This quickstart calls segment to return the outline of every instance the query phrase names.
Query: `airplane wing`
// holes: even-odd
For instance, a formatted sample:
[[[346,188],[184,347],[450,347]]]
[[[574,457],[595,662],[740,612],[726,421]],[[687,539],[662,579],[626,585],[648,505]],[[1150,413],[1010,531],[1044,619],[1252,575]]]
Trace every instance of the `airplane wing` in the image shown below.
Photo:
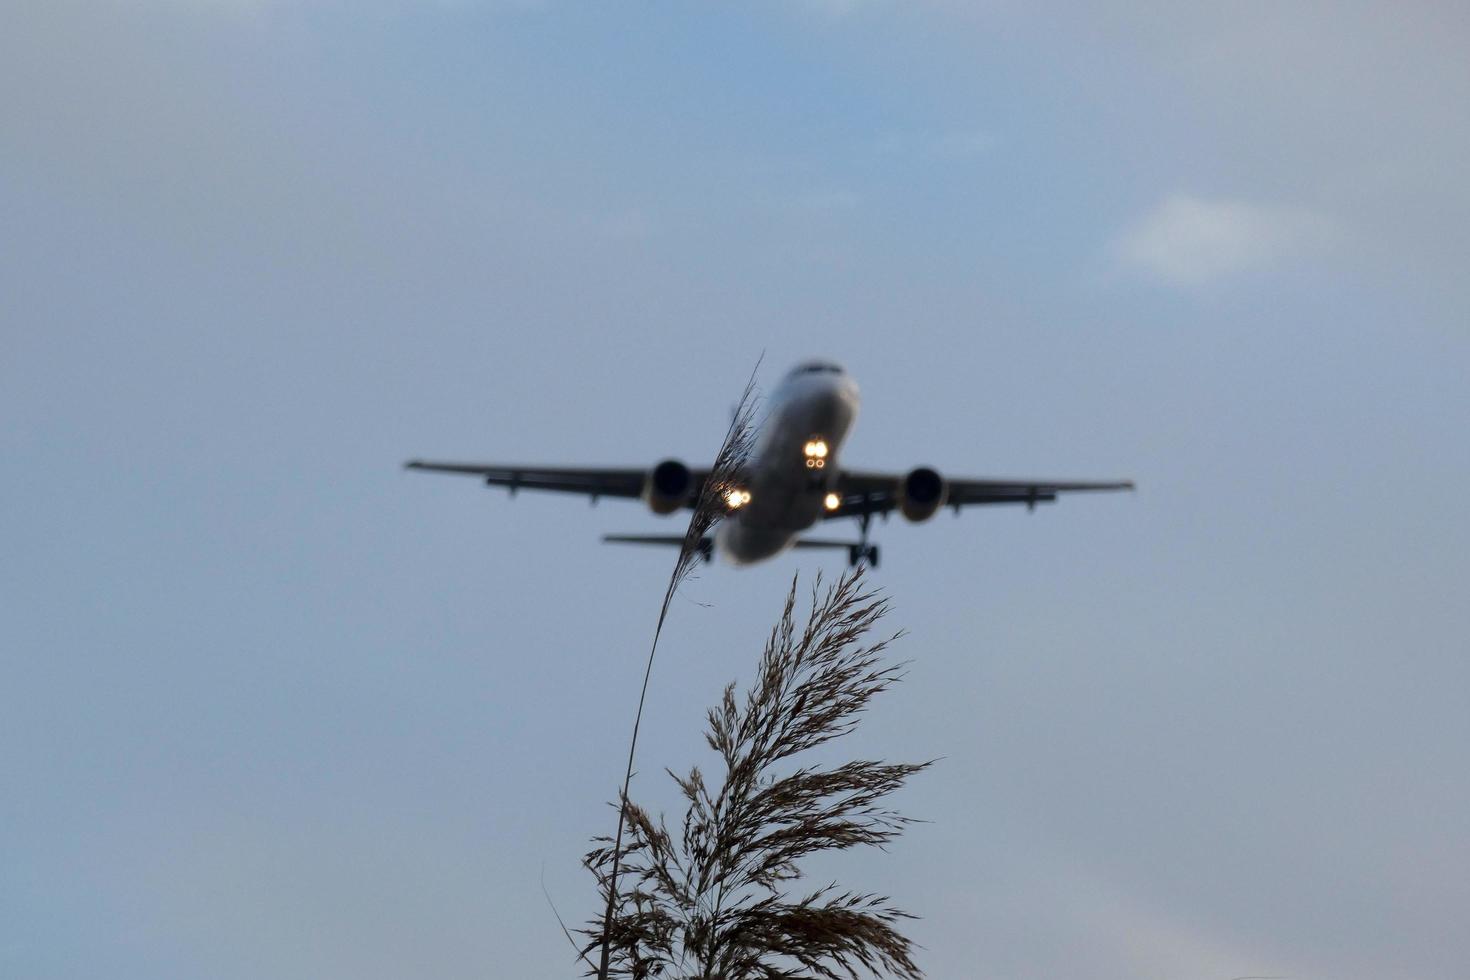
[[[1063,493],[1134,490],[1133,481],[1066,481],[1011,479],[948,479],[944,506],[956,509],[971,505],[1020,503],[1032,508],[1038,503],[1052,503]],[[837,508],[827,510],[824,515],[827,519],[878,514],[883,515],[900,507],[900,485],[906,474],[846,471],[839,476],[835,490],[841,501]]]
[[[520,489],[542,490],[582,494],[594,499],[601,497],[636,498],[642,496],[651,471],[640,468],[597,468],[446,462],[411,460],[403,465],[408,469],[476,476],[489,486],[504,486],[513,493]],[[690,491],[683,506],[693,506],[708,474],[708,470],[691,470]]]

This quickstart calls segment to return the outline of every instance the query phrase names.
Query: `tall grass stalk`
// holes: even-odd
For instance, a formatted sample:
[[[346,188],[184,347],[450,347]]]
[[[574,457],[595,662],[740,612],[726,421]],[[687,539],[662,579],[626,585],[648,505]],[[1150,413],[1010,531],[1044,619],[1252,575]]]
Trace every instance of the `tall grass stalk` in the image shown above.
[[[674,596],[705,554],[704,539],[726,511],[726,495],[740,485],[752,449],[755,431],[755,380],[759,360],[743,391],[709,475],[703,483],[664,595],[648,655],[628,749],[628,758],[619,798],[626,803],[634,767],[639,731],[658,643]],[[610,933],[614,923],[623,840],[628,814],[627,806],[620,804],[613,851],[605,882],[606,906],[598,941],[588,946],[583,955],[599,944],[601,948],[596,975],[602,980],[608,980],[610,965]]]

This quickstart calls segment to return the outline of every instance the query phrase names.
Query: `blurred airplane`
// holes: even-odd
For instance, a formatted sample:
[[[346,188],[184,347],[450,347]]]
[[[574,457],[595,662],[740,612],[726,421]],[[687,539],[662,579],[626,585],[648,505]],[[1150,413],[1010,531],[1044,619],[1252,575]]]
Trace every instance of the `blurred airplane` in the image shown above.
[[[925,522],[947,505],[955,510],[971,505],[1016,503],[1032,508],[1067,492],[1132,490],[1132,481],[1089,482],[1003,479],[947,479],[934,469],[923,465],[902,474],[845,470],[837,464],[841,447],[856,418],[859,402],[858,386],[839,364],[819,360],[801,363],[787,375],[768,400],[769,411],[744,472],[744,486],[728,490],[724,504],[727,512],[712,535],[699,544],[706,561],[717,551],[737,566],[765,560],[793,547],[846,550],[850,564],[878,565],[878,547],[867,540],[872,517],[897,511],[911,522]],[[474,475],[493,486],[574,493],[588,496],[642,499],[653,512],[664,515],[695,506],[709,472],[670,458],[650,468],[586,468],[443,462],[412,460],[404,465],[409,469]],[[802,538],[800,534],[822,520],[856,518],[860,533],[857,541]],[[684,535],[606,535],[606,542],[680,546]]]

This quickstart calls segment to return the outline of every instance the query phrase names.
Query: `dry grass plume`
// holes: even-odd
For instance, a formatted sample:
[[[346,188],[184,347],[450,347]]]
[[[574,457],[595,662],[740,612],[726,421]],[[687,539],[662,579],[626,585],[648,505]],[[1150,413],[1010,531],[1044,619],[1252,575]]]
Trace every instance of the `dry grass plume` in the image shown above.
[[[599,839],[583,863],[595,874],[608,914],[584,928],[585,954],[600,948],[599,977],[777,980],[857,978],[862,973],[919,979],[911,942],[897,928],[908,915],[882,896],[842,890],[835,885],[797,890],[803,859],[818,852],[887,844],[911,821],[884,805],[885,798],[930,764],[853,761],[833,766],[800,763],[796,757],[852,731],[870,702],[899,679],[900,665],[885,665],[883,653],[896,636],[871,637],[888,605],[855,570],[824,590],[814,586],[810,614],[800,628],[796,620],[796,581],[766,643],[755,682],[742,697],[732,683],[708,715],[706,743],[719,757],[723,775],[712,785],[698,768],[675,778],[687,806],[675,832],[623,795],[619,809],[625,833]]]

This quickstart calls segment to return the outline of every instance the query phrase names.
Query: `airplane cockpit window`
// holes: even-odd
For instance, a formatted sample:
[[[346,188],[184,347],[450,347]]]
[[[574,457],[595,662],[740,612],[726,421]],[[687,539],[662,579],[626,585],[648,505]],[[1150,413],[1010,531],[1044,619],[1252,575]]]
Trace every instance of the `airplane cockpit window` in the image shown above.
[[[843,373],[842,368],[836,363],[820,361],[811,361],[799,365],[791,371],[789,376],[793,377],[808,374],[839,374]]]

